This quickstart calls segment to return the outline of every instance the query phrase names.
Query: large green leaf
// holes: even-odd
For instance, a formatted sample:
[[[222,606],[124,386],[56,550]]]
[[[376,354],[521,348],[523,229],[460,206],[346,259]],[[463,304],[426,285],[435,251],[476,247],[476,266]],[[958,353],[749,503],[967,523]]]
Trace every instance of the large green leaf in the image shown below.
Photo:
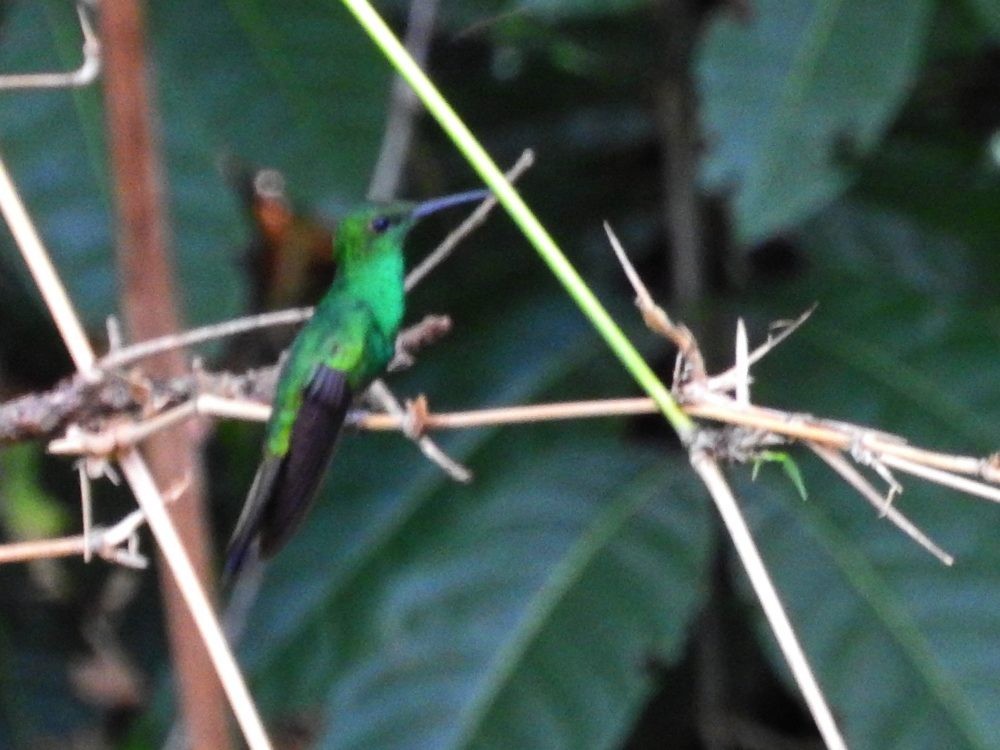
[[[805,505],[788,490],[746,488],[759,541],[852,747],[989,748],[1000,731],[1000,690],[993,676],[1000,665],[996,653],[983,645],[985,634],[1000,629],[1000,605],[987,593],[1000,585],[998,550],[990,530],[1000,521],[997,506],[896,473],[907,489],[895,503],[958,559],[954,567],[945,568],[877,516],[866,503],[815,460],[802,457],[811,499]],[[902,216],[847,204],[824,213],[802,230],[814,266],[798,281],[768,292],[770,315],[787,315],[816,299],[821,303],[813,319],[760,369],[757,392],[762,401],[897,432],[927,447],[983,455],[997,448],[1000,395],[998,299],[978,293],[978,272],[989,264],[952,238],[922,233]]]
[[[287,5],[271,0],[206,4],[189,1],[154,5],[152,23],[156,37],[161,86],[176,100],[173,118],[192,120],[203,133],[202,150],[214,160],[225,150],[245,159],[281,169],[306,198],[320,198],[342,206],[363,198],[382,134],[390,68],[341,4],[316,0],[297,3],[295,13],[285,12]]]
[[[703,589],[704,535],[703,510],[687,485],[670,483],[661,456],[646,457],[656,469],[630,463],[606,444],[576,437],[571,460],[558,449],[535,448],[532,461],[521,463],[516,483],[502,474],[473,492],[458,494],[455,502],[423,510],[404,531],[408,538],[403,552],[387,550],[340,605],[367,623],[330,694],[326,747],[615,747],[653,687],[647,665],[651,659],[675,660]]]
[[[993,38],[1000,37],[1000,4],[993,0],[965,0],[965,4],[969,6],[976,15],[980,22]]]
[[[891,211],[911,217],[916,222],[905,229],[915,237],[921,232],[955,239],[950,249],[924,261],[950,269],[951,276],[962,276],[966,289],[981,289],[988,300],[1000,281],[1000,264],[989,261],[997,255],[995,239],[1000,233],[1000,219],[996,210],[1000,197],[1000,177],[985,139],[969,139],[953,132],[947,136],[902,136],[891,139],[866,166],[856,190],[858,196]],[[980,258],[972,263],[975,254]]]
[[[91,709],[82,703],[69,677],[67,663],[80,652],[74,630],[66,622],[68,611],[64,604],[45,600],[41,591],[26,566],[0,565],[0,739],[5,747],[39,747],[39,738],[66,736],[86,725],[92,718]],[[54,573],[60,577],[66,572],[59,563],[54,563],[58,568]]]
[[[4,91],[0,111],[0,148],[13,178],[74,299],[91,324],[98,324],[113,310],[114,276],[108,273],[109,222],[108,209],[99,180],[95,175],[85,128],[81,126],[73,94],[65,91]],[[37,72],[67,69],[79,63],[79,52],[71,63],[61,56],[54,43],[51,28],[75,24],[72,14],[67,18],[57,12],[47,17],[44,3],[17,3],[4,19],[3,42],[0,46],[0,72]],[[5,231],[3,242],[3,263],[7,273],[24,274],[23,265]]]
[[[893,0],[876,4],[857,0],[814,0],[790,3],[775,0],[755,1],[751,18],[746,23],[722,14],[711,27],[698,54],[696,66],[708,152],[702,171],[703,183],[713,191],[732,193],[735,232],[740,242],[753,242],[795,225],[831,201],[851,183],[853,173],[843,161],[867,154],[877,143],[914,82],[932,5],[928,0]]]

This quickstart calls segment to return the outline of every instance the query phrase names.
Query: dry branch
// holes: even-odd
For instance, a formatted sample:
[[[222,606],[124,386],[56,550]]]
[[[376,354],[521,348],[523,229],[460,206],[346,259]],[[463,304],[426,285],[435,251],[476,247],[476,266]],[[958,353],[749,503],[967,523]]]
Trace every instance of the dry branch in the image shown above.
[[[66,72],[50,72],[0,75],[0,90],[76,88],[87,86],[96,81],[100,74],[102,65],[101,52],[101,45],[88,16],[88,12],[83,2],[77,2],[76,9],[83,39],[82,49],[83,59],[80,66],[74,70]]]
[[[237,373],[207,371],[196,365],[185,375],[167,378],[148,377],[141,369],[95,369],[88,376],[74,375],[45,392],[29,394],[0,404],[0,445],[35,439],[56,440],[54,453],[84,453],[64,447],[79,435],[117,432],[120,438],[96,452],[105,456],[115,448],[138,442],[130,435],[150,433],[141,423],[158,419],[166,413],[188,404],[192,417],[195,412],[240,418],[259,419],[239,411],[235,414],[219,413],[218,403],[247,403],[251,414],[261,414],[254,405],[271,403],[281,362],[273,365]],[[399,333],[394,369],[410,366],[420,350],[436,342],[450,331],[452,321],[446,316],[430,315]],[[237,321],[199,330],[199,340],[233,335],[247,329]],[[141,357],[190,340],[181,334],[160,339],[155,347],[131,347],[120,352],[134,352]],[[269,319],[276,324],[285,324],[287,319],[277,316]],[[193,402],[204,399],[204,409]],[[255,316],[248,321],[259,324],[260,318]]]
[[[88,533],[55,539],[19,542],[0,545],[0,564],[32,560],[95,554],[110,562],[129,567],[142,569],[148,566],[148,559],[138,551],[138,528],[146,521],[140,509],[129,514],[110,528],[92,527]]]

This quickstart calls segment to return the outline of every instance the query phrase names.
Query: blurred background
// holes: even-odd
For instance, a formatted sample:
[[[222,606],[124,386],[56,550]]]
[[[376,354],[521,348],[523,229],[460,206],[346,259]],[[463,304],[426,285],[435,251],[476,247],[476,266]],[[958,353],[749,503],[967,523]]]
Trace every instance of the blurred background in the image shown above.
[[[643,328],[600,223],[612,223],[656,297],[697,334],[714,371],[731,364],[736,318],[760,341],[770,324],[819,303],[811,321],[755,369],[754,399],[759,403],[877,426],[934,449],[986,456],[1000,444],[1000,3],[989,0],[615,0],[452,0],[427,4],[430,74],[498,162],[509,166],[529,146],[538,158],[519,188],[566,253],[665,379],[675,353]],[[239,654],[279,748],[809,748],[821,746],[706,496],[662,419],[645,417],[473,430],[440,436],[442,445],[476,474],[471,485],[456,485],[399,435],[348,435],[309,523],[268,568]],[[332,271],[323,254],[339,213],[366,197],[383,141],[392,81],[388,65],[346,11],[333,0],[172,1],[147,4],[151,67],[183,315],[190,326],[315,300]],[[898,505],[958,560],[947,569],[900,534],[805,451],[796,455],[810,494],[804,502],[776,467],[730,471],[750,521],[851,748],[993,748],[1000,734],[1000,508],[911,480]],[[156,576],[64,559],[0,568],[0,748],[144,748],[164,745],[176,707]],[[455,331],[388,382],[402,398],[424,393],[437,411],[637,394],[635,387],[506,216],[498,213],[409,297],[409,320],[434,312],[452,315]],[[119,309],[102,93],[98,86],[74,92],[0,92],[0,149],[96,342],[105,347],[104,320]],[[0,232],[0,397],[51,387],[72,368],[7,233]],[[79,532],[78,487],[72,464],[25,443],[0,451],[0,528],[7,541]],[[80,31],[70,2],[13,0],[0,4],[0,74],[71,68],[79,63]],[[262,432],[260,425],[221,422],[204,437],[215,554],[221,553],[255,470]],[[418,199],[473,187],[478,180],[429,118],[418,113],[396,193]],[[199,349],[210,369],[241,368],[271,362],[284,342],[262,334],[248,346]],[[95,488],[99,521],[113,523],[132,507],[128,495],[104,482]],[[422,224],[407,246],[412,263],[458,220],[449,215]],[[409,3],[377,3],[399,33],[405,32]]]

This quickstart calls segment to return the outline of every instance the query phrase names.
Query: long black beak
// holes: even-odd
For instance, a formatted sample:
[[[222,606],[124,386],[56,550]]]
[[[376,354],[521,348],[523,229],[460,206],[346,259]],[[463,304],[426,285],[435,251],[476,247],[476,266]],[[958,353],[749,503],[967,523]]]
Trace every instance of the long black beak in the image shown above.
[[[413,210],[412,217],[419,219],[436,212],[453,206],[481,201],[490,195],[488,190],[483,189],[463,192],[428,200],[418,204]]]

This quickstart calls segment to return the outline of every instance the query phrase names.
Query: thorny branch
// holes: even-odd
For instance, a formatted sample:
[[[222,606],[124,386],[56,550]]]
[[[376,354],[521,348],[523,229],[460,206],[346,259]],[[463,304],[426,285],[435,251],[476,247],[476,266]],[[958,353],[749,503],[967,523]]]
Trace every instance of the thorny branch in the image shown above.
[[[271,401],[280,367],[280,363],[236,374],[225,372],[211,373],[196,364],[188,375],[166,379],[149,378],[141,370],[97,369],[86,376],[74,375],[47,392],[28,394],[0,405],[0,445],[31,439],[54,439],[54,452],[88,453],[84,450],[66,450],[64,446],[76,436],[100,434],[105,442],[92,443],[91,447],[96,455],[109,455],[119,448],[134,444],[167,424],[174,424],[179,420],[167,416],[180,408],[186,417],[200,412],[255,419],[267,419],[267,410],[254,409],[254,404],[265,404]],[[431,315],[401,332],[398,338],[394,369],[410,366],[419,350],[434,343],[450,330],[450,318]],[[216,408],[220,401],[248,404],[247,409],[236,414],[225,412],[226,406]],[[241,326],[222,324],[217,328],[227,336],[242,330]],[[205,399],[208,408],[196,408],[199,397]]]
[[[721,374],[708,375],[695,337],[687,327],[676,323],[654,302],[609,228],[611,243],[637,295],[636,304],[649,328],[679,348],[672,389],[687,415],[727,426],[713,436],[712,449],[719,459],[750,461],[765,447],[801,442],[811,449],[900,529],[947,564],[952,560],[895,508],[891,501],[900,490],[889,467],[1000,503],[1000,452],[984,458],[940,453],[910,445],[903,437],[856,424],[755,405],[749,401],[749,369],[807,320],[813,308],[794,320],[775,323],[767,340],[750,352],[741,320],[738,330],[736,365]],[[264,421],[268,416],[279,364],[239,373],[205,371],[197,361],[189,374],[163,381],[146,378],[139,369],[126,370],[122,367],[156,353],[267,326],[292,324],[307,319],[312,310],[304,308],[243,318],[111,351],[87,375],[76,375],[47,392],[27,395],[0,405],[0,444],[29,439],[50,439],[53,453],[107,456],[136,443],[165,426],[198,415]],[[468,481],[467,471],[424,442],[428,431],[492,425],[657,413],[657,406],[647,397],[544,404],[446,413],[432,412],[424,395],[400,405],[390,392],[375,395],[383,411],[354,410],[347,420],[358,429],[403,431],[456,480]],[[412,366],[415,353],[448,333],[451,323],[447,316],[430,316],[400,334],[391,370]],[[479,222],[485,205],[439,247],[450,249]],[[888,484],[886,492],[878,492],[853,464],[873,469]],[[532,163],[527,151],[511,171],[514,178]],[[411,285],[423,277],[418,273],[410,277]]]
[[[767,447],[783,442],[779,435],[727,425],[724,429],[699,428],[687,444],[691,465],[702,481],[715,505],[768,622],[827,748],[831,750],[846,750],[846,745],[826,698],[818,682],[735,497],[719,465],[719,460],[748,461],[766,455]],[[609,241],[636,294],[636,303],[650,328],[678,344],[678,353],[673,385],[674,396],[682,407],[693,396],[711,395],[726,398],[739,407],[750,407],[750,354],[745,328],[741,320],[737,328],[735,362],[730,372],[734,383],[727,391],[715,392],[711,390],[697,342],[689,330],[673,324],[664,311],[655,304],[610,227],[604,224]],[[764,346],[774,346],[769,340]]]
[[[870,502],[875,491],[880,512],[928,550],[933,546],[892,505],[887,494],[879,493],[851,464],[847,457],[863,466],[888,466],[1000,503],[1000,453],[984,458],[939,453],[910,445],[904,438],[860,425],[767,408],[725,394],[739,385],[733,369],[715,376],[706,376],[696,360],[693,366],[685,354],[697,345],[689,329],[673,325],[661,311],[643,314],[655,330],[684,345],[673,389],[687,415],[728,425],[732,440],[715,440],[715,451],[725,458],[744,461],[752,458],[756,447],[803,442],[827,462]],[[35,438],[54,439],[49,449],[59,453],[109,455],[119,448],[134,444],[162,426],[200,414],[262,421],[267,419],[279,366],[275,365],[241,373],[211,373],[196,367],[189,375],[160,382],[146,378],[139,371],[105,372],[102,378],[76,376],[46,393],[27,395],[0,406],[0,444]],[[355,410],[347,420],[357,428],[376,431],[399,430],[418,440],[430,431],[507,424],[657,413],[657,406],[647,397],[544,404],[447,413],[432,412],[423,396],[408,402],[402,413],[394,408],[383,413]],[[430,316],[399,334],[394,369],[411,365],[416,352],[445,335],[451,324],[445,316]],[[804,322],[809,311],[797,320],[779,323],[770,339],[746,356],[747,364],[756,362]],[[244,329],[240,325],[221,324],[217,330],[222,334]],[[737,434],[743,442],[737,451],[734,440]],[[461,469],[448,473],[463,479]],[[832,455],[840,459],[834,467]]]
[[[951,561],[891,504],[895,485],[885,477],[889,490],[881,494],[852,464],[907,472],[999,503],[1000,494],[1000,453],[984,458],[940,453],[910,445],[902,437],[855,424],[759,406],[728,392],[748,391],[748,369],[805,322],[811,310],[794,320],[776,323],[767,341],[743,357],[741,365],[713,377],[705,374],[694,337],[687,328],[675,324],[642,293],[638,301],[651,328],[673,340],[680,348],[673,389],[687,415],[729,426],[713,443],[715,453],[730,460],[749,461],[761,447],[801,442],[813,450],[894,524],[942,560]],[[103,371],[103,378],[76,376],[46,393],[27,395],[0,406],[0,444],[35,438],[52,439],[50,449],[57,453],[103,455],[136,443],[159,428],[199,414],[262,421],[269,416],[268,406],[278,374],[278,364],[242,373],[211,373],[197,367],[188,375],[164,381],[149,380],[139,371]],[[349,417],[348,422],[361,430],[398,430],[419,441],[430,431],[507,424],[657,413],[657,407],[649,397],[543,404],[447,413],[431,412],[425,396],[407,402],[404,409],[386,408],[382,413],[356,409]],[[417,351],[435,342],[450,330],[450,318],[430,316],[400,334],[393,369],[410,366]],[[231,335],[246,328],[238,321],[216,325],[210,336]],[[462,469],[444,461],[448,474],[465,481]],[[272,324],[285,324],[281,315],[270,318]],[[116,361],[113,352],[104,361]],[[145,354],[140,344],[133,351]]]
[[[107,561],[129,567],[143,569],[148,566],[148,559],[138,551],[138,529],[146,522],[142,510],[134,510],[110,528],[96,526],[91,528],[88,533],[56,539],[33,540],[0,545],[0,564],[38,559],[96,554]]]
[[[804,323],[814,308],[793,321],[781,321],[766,342],[750,354],[742,319],[737,326],[735,366],[714,378],[705,373],[696,340],[688,329],[673,324],[665,312],[654,303],[609,226],[605,226],[610,241],[636,293],[636,303],[649,327],[677,344],[679,351],[672,390],[688,415],[726,424],[712,450],[718,458],[739,462],[753,460],[775,444],[804,443],[879,510],[882,515],[948,566],[954,559],[938,547],[892,505],[892,499],[903,490],[887,467],[891,467],[1000,503],[1000,453],[984,459],[938,453],[908,445],[904,438],[860,425],[757,406],[750,403],[750,367]],[[873,469],[887,485],[885,493],[879,493],[851,462]],[[986,481],[970,479],[960,474],[971,475]]]

